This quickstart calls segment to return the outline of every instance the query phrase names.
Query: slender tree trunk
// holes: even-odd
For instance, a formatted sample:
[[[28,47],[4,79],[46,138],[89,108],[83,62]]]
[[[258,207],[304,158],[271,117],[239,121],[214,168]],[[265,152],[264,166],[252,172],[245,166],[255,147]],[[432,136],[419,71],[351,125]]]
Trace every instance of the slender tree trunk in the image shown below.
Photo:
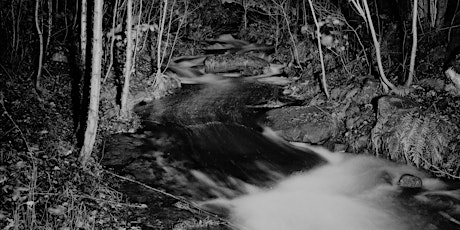
[[[83,168],[85,168],[94,146],[97,131],[98,119],[99,99],[100,93],[101,71],[102,49],[102,29],[103,7],[103,0],[96,0],[94,5],[93,16],[93,28],[92,51],[92,67],[90,91],[90,101],[88,113],[87,126],[85,133],[83,146],[80,153],[80,160]]]
[[[418,16],[420,20],[426,22],[424,23],[428,23],[430,19],[429,20],[430,14],[430,2],[434,0],[420,0],[417,6],[419,7],[418,12]],[[408,11],[407,14],[410,15],[411,15],[410,11]]]
[[[375,30],[373,24],[372,19],[367,1],[368,0],[364,0],[363,3],[364,7],[364,11],[366,16],[369,28],[370,29],[375,49],[378,68],[380,74],[380,78],[382,82],[382,88],[383,86],[385,92],[388,93],[390,89],[391,90],[395,89],[395,86],[386,78],[381,58],[380,44],[377,38]]]
[[[39,38],[39,57],[37,70],[37,74],[35,80],[35,89],[40,92],[40,83],[42,72],[43,65],[44,49],[44,42],[42,26],[42,21],[40,17],[39,16],[40,0],[36,0],[35,11],[35,22],[36,28]]]
[[[414,71],[415,61],[417,46],[417,40],[418,36],[417,29],[417,11],[418,13],[417,7],[418,3],[417,5],[418,0],[413,0],[413,4],[412,23],[412,33],[413,31],[412,38],[413,38],[412,43],[411,57],[410,62],[409,73],[408,78],[405,84],[406,87],[408,87],[412,84],[414,75]]]
[[[79,64],[83,67],[86,60],[86,56],[87,50],[86,52],[87,44],[87,0],[81,0],[81,9],[80,28],[80,62]]]
[[[126,23],[127,31],[127,36],[126,57],[124,79],[124,83],[121,98],[121,114],[124,118],[129,116],[129,109],[127,103],[129,95],[129,87],[131,71],[132,56],[133,52],[132,29],[132,0],[128,0],[127,3],[127,19]]]
[[[48,0],[48,22],[47,39],[45,48],[48,49],[50,42],[52,34],[53,18],[54,14],[53,13],[53,7],[52,0]]]
[[[435,22],[436,29],[441,29],[444,25],[445,19],[445,15],[447,10],[448,0],[438,0],[437,5],[437,13],[436,24]]]

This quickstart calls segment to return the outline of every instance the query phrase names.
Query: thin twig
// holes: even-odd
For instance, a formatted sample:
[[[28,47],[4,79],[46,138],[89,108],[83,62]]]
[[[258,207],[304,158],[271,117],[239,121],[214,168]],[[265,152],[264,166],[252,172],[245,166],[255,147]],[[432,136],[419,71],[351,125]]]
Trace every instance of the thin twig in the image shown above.
[[[447,38],[448,40],[449,43],[451,39],[451,33],[453,28],[460,26],[460,25],[452,26],[454,23],[455,19],[458,14],[459,13],[455,13],[452,18],[450,24],[450,26],[448,28],[448,36]],[[459,4],[460,6],[460,1],[457,1],[456,3],[456,7],[454,12],[458,12]],[[443,29],[439,29],[442,30],[447,28],[441,28]]]
[[[460,221],[456,219],[450,215],[445,212],[441,211],[437,213],[441,214],[440,215],[452,222],[458,225],[460,225]]]
[[[13,79],[12,76],[10,74],[2,64],[0,64],[0,66],[4,71],[12,82]]]
[[[381,82],[382,80],[382,85],[386,93],[391,89],[392,90],[396,88],[386,77],[385,74],[383,67],[381,58],[380,45],[379,41],[377,39],[370,12],[367,2],[367,0],[363,0],[364,9],[366,14],[369,29],[370,29],[373,41],[376,54],[377,63],[380,74]]]
[[[0,138],[0,140],[4,138],[6,136],[12,131],[15,130],[15,127],[14,127],[10,129],[3,134]]]
[[[433,164],[423,157],[421,155],[420,158],[421,159],[425,162],[425,164],[434,169],[428,169],[431,171],[435,173],[440,173],[444,175],[446,175],[454,179],[460,179],[460,176],[457,176],[447,172],[448,171],[443,170],[437,166]]]
[[[173,194],[163,191],[159,189],[154,188],[150,186],[135,180],[122,176],[116,174],[106,170],[102,170],[106,173],[121,179],[127,181],[131,182],[146,188],[153,191],[164,195],[179,201],[189,204],[193,206],[195,206],[197,205],[181,197],[173,195]]]
[[[183,25],[187,16],[188,16],[188,4],[186,0],[185,3],[185,7],[183,15],[180,20],[179,23],[178,29],[177,29],[174,40],[171,47],[171,51],[169,54],[168,60],[166,66],[169,66],[170,62],[172,58],[174,48],[177,42],[179,36],[179,32]],[[162,72],[166,71],[166,67],[165,70]]]
[[[169,19],[167,27],[166,37],[165,46],[164,45],[163,50],[161,53],[161,63],[164,63],[164,60],[166,56],[169,43],[170,43],[171,34],[170,34],[172,22],[173,16],[173,12],[176,2],[176,0],[173,0],[171,6],[170,5]],[[171,49],[170,52],[171,54],[173,51],[173,49]],[[166,15],[165,16],[166,18]]]
[[[358,33],[355,28],[353,28],[344,18],[344,22],[350,30],[354,33],[357,39],[357,40],[361,47],[364,54],[366,53],[366,50],[364,44],[362,42],[360,37],[359,37]],[[365,60],[369,68],[369,73],[370,75],[372,71],[372,67],[370,63],[369,59],[367,55],[363,55],[365,56]]]
[[[3,92],[0,91],[0,104],[1,106],[4,111],[3,115],[4,113],[10,121],[11,121],[15,128],[19,131],[21,138],[22,139],[23,139],[25,145],[28,152],[31,152],[31,150],[27,141],[25,137],[25,136],[22,131],[14,120],[10,115],[7,110],[4,104],[4,97]]]
[[[226,220],[222,218],[217,216],[209,211],[205,210],[200,207],[195,203],[186,199],[161,190],[159,189],[154,188],[150,186],[135,180],[125,177],[116,174],[106,170],[102,171],[113,176],[121,179],[141,186],[153,191],[182,202],[196,209],[205,214],[216,218],[221,221],[226,225],[230,227],[234,228],[234,226]]]
[[[324,92],[325,92],[327,99],[331,98],[328,90],[328,87],[326,79],[324,60],[321,44],[321,36],[320,27],[317,19],[316,16],[312,1],[313,0],[309,0],[310,9],[313,17],[314,22],[316,26],[317,45],[318,47],[320,58],[321,67],[322,71],[322,76],[321,80]]]
[[[277,1],[272,0],[273,3],[278,7],[282,14],[284,19],[285,19],[286,27],[287,30],[291,41],[293,50],[294,58],[298,65],[300,62],[299,54],[295,39],[292,32],[291,32],[289,19],[286,10],[287,6],[283,6],[282,4],[275,2]],[[303,66],[301,65],[299,65],[300,69],[303,70]]]

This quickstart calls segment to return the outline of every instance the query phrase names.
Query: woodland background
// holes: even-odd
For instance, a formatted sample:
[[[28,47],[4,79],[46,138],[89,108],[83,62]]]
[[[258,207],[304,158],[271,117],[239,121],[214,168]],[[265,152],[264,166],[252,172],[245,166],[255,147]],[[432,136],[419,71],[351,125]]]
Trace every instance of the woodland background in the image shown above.
[[[308,129],[325,130],[319,123],[327,125],[326,137],[310,138],[310,142],[327,146],[333,149],[378,155],[421,167],[443,177],[458,178],[460,162],[458,158],[460,113],[460,83],[446,76],[444,72],[449,66],[458,71],[458,56],[460,36],[459,0],[423,0],[405,1],[364,0],[302,1],[222,0],[110,1],[0,0],[0,102],[2,114],[0,120],[0,229],[198,229],[216,225],[220,220],[164,202],[158,193],[155,219],[145,220],[145,205],[131,202],[116,189],[120,180],[100,165],[98,156],[104,152],[104,139],[113,133],[134,132],[140,125],[139,118],[130,111],[138,102],[163,98],[180,90],[184,77],[201,77],[202,72],[196,66],[188,67],[183,57],[199,57],[211,54],[220,57],[231,54],[248,62],[242,54],[249,53],[272,65],[284,67],[282,72],[270,73],[284,78],[283,91],[317,110],[306,110],[299,114],[317,115],[326,110],[329,118],[309,121]],[[388,100],[388,110],[395,110],[391,103],[395,100],[407,106],[396,109],[398,117],[386,116],[372,107],[373,99],[385,95],[392,95]],[[226,60],[216,62],[225,70],[240,63]],[[289,134],[289,121],[271,121]],[[287,118],[282,110],[276,110],[270,116]],[[243,69],[239,75],[258,75],[252,70]],[[288,139],[299,141],[293,133]]]

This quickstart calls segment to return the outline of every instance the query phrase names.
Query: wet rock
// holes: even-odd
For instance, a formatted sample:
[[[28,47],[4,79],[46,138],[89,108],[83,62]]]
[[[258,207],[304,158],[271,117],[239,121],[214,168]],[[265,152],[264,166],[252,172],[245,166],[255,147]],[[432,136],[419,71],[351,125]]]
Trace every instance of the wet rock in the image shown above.
[[[285,138],[290,141],[304,142],[318,144],[324,143],[334,135],[338,129],[337,123],[331,114],[327,109],[322,109],[316,106],[307,107],[303,106],[297,106],[295,107],[291,107],[276,109],[267,112],[267,118],[269,126],[280,133]]]

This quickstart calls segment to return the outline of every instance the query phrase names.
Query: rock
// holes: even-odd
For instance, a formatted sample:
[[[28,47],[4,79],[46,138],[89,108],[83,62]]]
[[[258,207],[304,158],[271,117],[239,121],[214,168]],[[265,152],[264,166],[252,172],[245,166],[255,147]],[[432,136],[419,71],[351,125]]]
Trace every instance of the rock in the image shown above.
[[[325,142],[335,134],[338,128],[337,123],[331,115],[326,110],[328,109],[321,109],[316,106],[311,106],[307,107],[303,106],[296,106],[294,107],[289,107],[271,110],[272,111],[267,112],[267,118],[269,126],[280,133],[285,138],[290,141],[304,142],[316,144],[320,144]]]

